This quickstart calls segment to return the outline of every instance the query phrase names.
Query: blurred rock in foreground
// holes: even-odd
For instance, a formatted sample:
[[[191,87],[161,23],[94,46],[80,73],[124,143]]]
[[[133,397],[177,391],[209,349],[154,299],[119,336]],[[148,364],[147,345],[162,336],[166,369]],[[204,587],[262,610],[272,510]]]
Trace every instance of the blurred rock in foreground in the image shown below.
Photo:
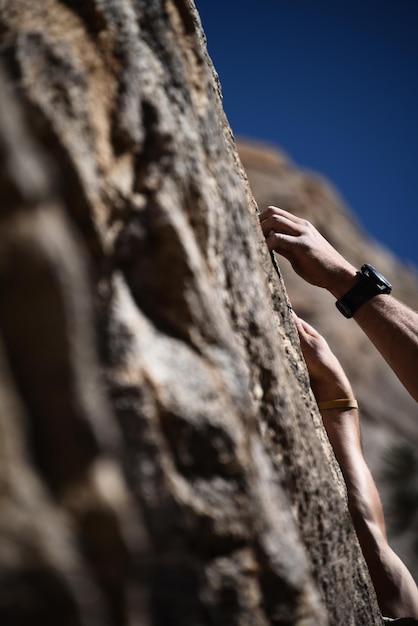
[[[374,594],[352,527],[339,474],[328,445],[310,389],[284,287],[273,270],[258,223],[255,206],[222,108],[218,81],[206,51],[204,35],[193,3],[187,0],[18,0],[0,3],[0,33],[4,71],[0,75],[0,191],[2,199],[0,225],[0,370],[1,485],[0,498],[0,623],[15,626],[125,626],[308,626],[381,624]]]

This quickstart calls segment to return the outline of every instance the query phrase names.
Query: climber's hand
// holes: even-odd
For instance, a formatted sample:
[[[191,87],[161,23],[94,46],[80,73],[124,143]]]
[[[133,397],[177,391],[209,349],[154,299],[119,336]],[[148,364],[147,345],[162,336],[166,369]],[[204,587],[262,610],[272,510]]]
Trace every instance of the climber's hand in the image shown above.
[[[326,288],[337,297],[341,297],[356,283],[356,269],[339,253],[330,244],[309,221],[298,217],[280,208],[271,206],[259,215],[261,225],[269,250],[274,250],[288,259],[297,273],[308,282],[317,286]]]
[[[331,350],[325,338],[321,335],[309,324],[300,318],[294,315],[295,324],[298,331],[302,352],[309,372],[312,390],[318,403],[324,401],[340,398],[353,398],[353,392],[349,381],[340,363],[337,358]]]

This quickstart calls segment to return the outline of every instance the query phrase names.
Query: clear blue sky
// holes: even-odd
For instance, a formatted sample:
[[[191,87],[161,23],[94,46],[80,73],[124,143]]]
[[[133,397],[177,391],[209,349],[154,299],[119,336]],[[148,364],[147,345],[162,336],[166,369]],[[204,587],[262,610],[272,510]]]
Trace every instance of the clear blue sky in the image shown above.
[[[209,53],[221,80],[225,110],[235,135],[264,140],[283,148],[297,165],[323,174],[333,183],[366,231],[404,260],[418,265],[418,0],[240,0],[195,0],[206,33]]]

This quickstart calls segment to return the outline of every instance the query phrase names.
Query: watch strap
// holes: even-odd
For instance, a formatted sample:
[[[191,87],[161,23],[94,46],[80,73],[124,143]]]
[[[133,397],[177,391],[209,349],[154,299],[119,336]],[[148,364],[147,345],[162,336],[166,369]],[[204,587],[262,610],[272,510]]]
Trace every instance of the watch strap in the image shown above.
[[[371,266],[367,264],[362,266],[361,271],[357,272],[358,281],[343,297],[336,301],[336,306],[341,313],[347,318],[351,318],[360,307],[369,300],[376,295],[383,294],[389,294],[392,290],[392,285]]]

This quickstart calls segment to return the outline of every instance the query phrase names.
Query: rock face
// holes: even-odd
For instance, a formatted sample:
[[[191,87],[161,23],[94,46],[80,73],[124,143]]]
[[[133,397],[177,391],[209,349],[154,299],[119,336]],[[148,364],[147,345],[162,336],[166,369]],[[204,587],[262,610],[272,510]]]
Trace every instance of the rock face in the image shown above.
[[[223,111],[219,88],[195,8],[189,0],[16,0],[0,3],[2,57],[0,115],[1,190],[0,407],[1,445],[0,559],[1,565],[0,622],[14,624],[204,626],[376,625],[382,623],[370,582],[349,518],[342,483],[311,394],[283,284],[274,271],[258,225],[256,208]]]
[[[417,406],[371,343],[353,321],[347,320],[339,314],[330,295],[308,284],[297,276],[285,259],[277,258],[290,299],[296,311],[325,335],[344,366],[353,385],[361,407],[364,450],[385,504],[390,542],[418,580],[418,564],[416,515],[399,531],[397,520],[392,520],[393,498],[387,479],[388,461],[398,449],[403,453],[404,464],[409,455],[415,460],[418,443],[418,410]],[[418,271],[404,265],[363,231],[331,184],[318,175],[297,168],[283,152],[272,147],[242,140],[239,144],[239,153],[249,178],[250,185],[260,209],[272,204],[289,210],[312,221],[334,246],[357,267],[368,261],[390,279],[394,287],[393,295],[418,311]],[[418,508],[418,473],[413,474],[414,468],[410,460],[408,487],[410,504]]]

